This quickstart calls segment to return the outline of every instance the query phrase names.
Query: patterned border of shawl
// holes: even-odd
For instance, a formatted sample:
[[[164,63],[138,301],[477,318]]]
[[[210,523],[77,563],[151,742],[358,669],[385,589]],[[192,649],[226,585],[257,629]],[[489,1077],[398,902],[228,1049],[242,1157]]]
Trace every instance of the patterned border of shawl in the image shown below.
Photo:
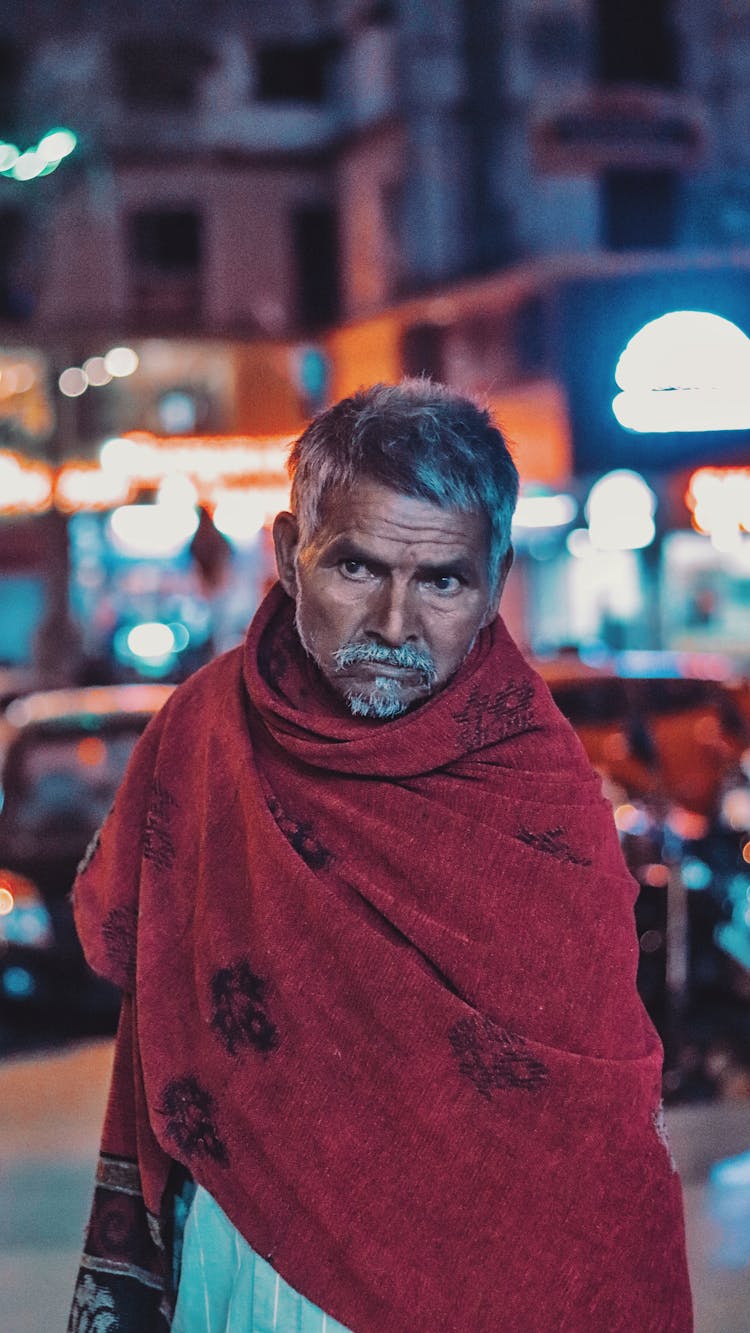
[[[100,1333],[165,1333],[170,1328],[173,1310],[171,1283],[167,1281],[169,1260],[159,1220],[149,1213],[144,1202],[137,1162],[102,1153],[98,1164],[93,1203],[67,1333],[86,1333],[94,1328]]]

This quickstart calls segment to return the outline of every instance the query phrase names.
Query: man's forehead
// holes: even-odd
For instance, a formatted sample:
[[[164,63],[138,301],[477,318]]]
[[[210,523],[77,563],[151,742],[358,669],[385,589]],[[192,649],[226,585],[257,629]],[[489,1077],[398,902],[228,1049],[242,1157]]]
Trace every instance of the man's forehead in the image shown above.
[[[467,547],[479,555],[486,546],[487,523],[484,517],[475,511],[465,511],[441,506],[432,501],[402,493],[368,480],[329,496],[312,539],[312,545],[327,547],[334,543],[361,540],[375,542],[412,543]]]

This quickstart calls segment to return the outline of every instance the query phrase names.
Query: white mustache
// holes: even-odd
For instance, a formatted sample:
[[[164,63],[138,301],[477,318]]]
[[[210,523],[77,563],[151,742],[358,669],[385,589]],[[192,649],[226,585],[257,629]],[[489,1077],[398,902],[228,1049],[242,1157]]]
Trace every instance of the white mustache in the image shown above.
[[[406,644],[398,647],[390,647],[372,642],[366,643],[352,643],[336,651],[333,655],[337,670],[342,671],[351,666],[361,663],[389,666],[421,673],[428,682],[433,682],[437,674],[433,658],[430,654]]]

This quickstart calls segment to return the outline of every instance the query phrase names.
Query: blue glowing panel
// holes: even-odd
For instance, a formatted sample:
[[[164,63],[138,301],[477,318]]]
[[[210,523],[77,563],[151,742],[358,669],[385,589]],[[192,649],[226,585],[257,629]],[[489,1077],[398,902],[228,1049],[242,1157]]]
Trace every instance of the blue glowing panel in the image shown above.
[[[44,609],[45,601],[44,583],[41,578],[30,575],[14,575],[4,574],[0,580],[0,665],[20,666],[30,664],[32,657],[34,636],[39,626]]]

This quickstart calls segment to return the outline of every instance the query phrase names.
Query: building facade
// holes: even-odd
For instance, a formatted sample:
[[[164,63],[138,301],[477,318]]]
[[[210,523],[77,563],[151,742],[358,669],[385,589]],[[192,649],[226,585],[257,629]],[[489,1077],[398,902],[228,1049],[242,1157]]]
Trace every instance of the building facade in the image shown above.
[[[158,435],[269,435],[295,432],[315,407],[365,381],[424,371],[488,398],[515,444],[524,480],[555,486],[596,469],[603,428],[576,406],[580,363],[599,355],[584,339],[611,300],[622,304],[641,282],[646,320],[652,272],[659,301],[701,302],[696,273],[718,272],[712,291],[742,304],[750,258],[750,0],[426,0],[183,1],[177,6],[102,0],[94,13],[80,1],[54,10],[40,0],[12,1],[0,21],[0,443],[57,463],[71,455],[92,459],[105,439],[142,428]],[[138,375],[96,380],[71,399],[57,390],[61,371],[90,366],[118,343],[138,349]],[[75,132],[77,148],[49,174],[36,173],[32,148],[60,125]],[[631,331],[627,322],[592,393],[611,404],[615,360]],[[50,584],[52,600],[61,596],[62,576]]]
[[[543,255],[614,249],[745,245],[750,216],[748,173],[750,7],[740,0],[607,4],[605,0],[397,0],[292,0],[287,4],[150,6],[134,2],[98,5],[94,23],[87,6],[6,6],[0,48],[3,83],[0,135],[23,148],[55,124],[69,125],[79,138],[78,150],[55,175],[27,181],[0,176],[0,313],[4,334],[95,329],[263,338],[287,337],[372,313],[406,294]]]

